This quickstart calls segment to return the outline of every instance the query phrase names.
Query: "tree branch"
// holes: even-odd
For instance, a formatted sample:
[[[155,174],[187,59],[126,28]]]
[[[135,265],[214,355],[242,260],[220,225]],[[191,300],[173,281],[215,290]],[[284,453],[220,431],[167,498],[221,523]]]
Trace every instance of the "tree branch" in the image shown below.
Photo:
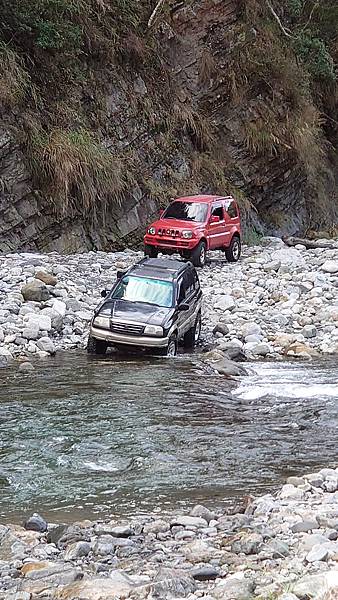
[[[270,0],[266,0],[266,3],[270,11],[277,22],[281,30],[286,37],[291,38],[293,37],[289,29],[285,28],[282,23],[278,15],[277,14],[269,1]]]
[[[158,1],[148,21],[148,29],[151,27],[157,15],[163,6],[165,2],[165,0],[158,0]]]

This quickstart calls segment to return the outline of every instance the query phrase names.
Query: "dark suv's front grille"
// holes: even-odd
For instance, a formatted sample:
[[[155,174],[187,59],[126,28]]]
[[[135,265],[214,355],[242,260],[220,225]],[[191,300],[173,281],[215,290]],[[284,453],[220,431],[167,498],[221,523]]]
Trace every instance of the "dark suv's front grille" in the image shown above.
[[[135,324],[126,322],[117,322],[111,321],[110,328],[113,332],[122,334],[123,335],[128,335],[139,336],[143,334],[144,330],[144,326],[142,325]]]

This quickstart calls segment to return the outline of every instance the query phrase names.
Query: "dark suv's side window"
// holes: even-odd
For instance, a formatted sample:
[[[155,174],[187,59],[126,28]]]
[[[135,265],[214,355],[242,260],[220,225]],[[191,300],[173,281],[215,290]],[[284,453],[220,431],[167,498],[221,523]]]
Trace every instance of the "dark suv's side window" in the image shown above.
[[[223,206],[217,206],[212,208],[211,216],[218,216],[221,222],[222,221],[224,220],[224,211]]]
[[[185,301],[186,295],[186,288],[183,276],[179,281],[178,284],[179,288],[178,299],[178,304],[180,304]]]
[[[234,218],[238,216],[238,213],[236,205],[234,202],[231,202],[227,209],[227,212],[230,217],[230,218]]]
[[[184,272],[183,276],[179,282],[179,287],[178,304],[182,303],[187,299],[189,299],[195,290],[195,279],[193,273],[191,269],[188,269]]]

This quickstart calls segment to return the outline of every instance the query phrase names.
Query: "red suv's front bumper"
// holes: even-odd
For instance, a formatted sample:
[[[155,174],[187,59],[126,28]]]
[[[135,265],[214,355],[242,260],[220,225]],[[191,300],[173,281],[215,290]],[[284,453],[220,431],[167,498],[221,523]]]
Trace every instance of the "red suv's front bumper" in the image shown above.
[[[185,239],[181,237],[177,236],[173,237],[164,235],[156,235],[146,234],[144,237],[144,243],[158,248],[169,249],[187,250],[191,250],[197,246],[198,240],[195,238]]]

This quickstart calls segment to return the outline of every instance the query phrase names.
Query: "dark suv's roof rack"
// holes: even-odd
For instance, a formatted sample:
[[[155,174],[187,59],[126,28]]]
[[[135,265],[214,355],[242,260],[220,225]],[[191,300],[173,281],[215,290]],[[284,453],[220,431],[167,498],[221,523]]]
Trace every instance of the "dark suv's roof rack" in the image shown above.
[[[179,275],[183,271],[188,267],[186,266],[192,266],[190,262],[185,261],[177,259],[163,258],[155,258],[145,257],[133,266],[130,271],[138,270],[147,272],[151,271],[162,277],[166,274],[168,279],[172,279]]]

